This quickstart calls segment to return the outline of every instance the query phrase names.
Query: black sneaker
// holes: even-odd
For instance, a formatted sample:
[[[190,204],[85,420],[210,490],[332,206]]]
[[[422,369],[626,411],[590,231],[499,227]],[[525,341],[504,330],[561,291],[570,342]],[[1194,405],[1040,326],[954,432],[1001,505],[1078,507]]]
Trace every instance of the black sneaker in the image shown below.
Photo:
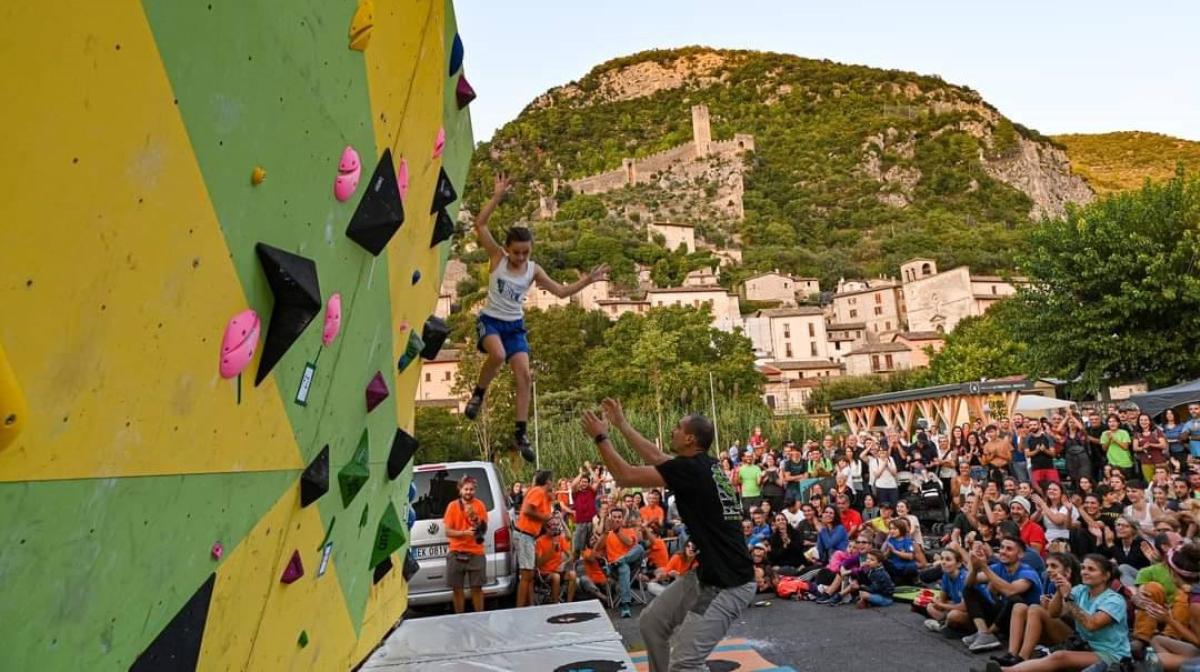
[[[530,463],[536,463],[536,456],[532,447],[526,435],[515,439],[515,448],[526,461]]]
[[[1012,667],[1024,662],[1024,659],[1007,651],[1000,655],[995,655],[991,657],[991,660],[999,664],[1000,667]]]
[[[465,407],[464,412],[464,416],[470,420],[474,421],[478,416],[482,407],[484,399],[483,395],[472,394]]]

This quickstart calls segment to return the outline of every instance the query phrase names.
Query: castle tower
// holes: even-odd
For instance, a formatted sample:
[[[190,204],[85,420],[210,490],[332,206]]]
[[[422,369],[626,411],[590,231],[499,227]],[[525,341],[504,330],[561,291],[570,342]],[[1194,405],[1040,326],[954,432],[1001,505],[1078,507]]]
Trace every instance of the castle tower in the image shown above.
[[[709,155],[711,143],[711,131],[708,107],[702,104],[691,107],[694,144],[697,157],[705,157]]]

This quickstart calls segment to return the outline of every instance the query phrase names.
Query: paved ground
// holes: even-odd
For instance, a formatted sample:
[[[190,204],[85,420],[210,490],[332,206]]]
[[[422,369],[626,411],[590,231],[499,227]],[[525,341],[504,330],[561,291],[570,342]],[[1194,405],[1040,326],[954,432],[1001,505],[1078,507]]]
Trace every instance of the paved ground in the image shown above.
[[[774,599],[770,606],[748,609],[741,620],[732,627],[728,636],[732,638],[745,638],[762,657],[779,666],[789,666],[799,672],[854,672],[860,670],[884,670],[888,672],[964,672],[973,665],[982,667],[990,654],[977,656],[967,652],[961,642],[928,632],[922,625],[923,619],[912,612],[907,604],[881,609],[858,610],[851,606],[833,608],[806,602],[796,602]],[[636,625],[637,609],[633,618],[612,620],[629,650],[638,650],[644,648]]]

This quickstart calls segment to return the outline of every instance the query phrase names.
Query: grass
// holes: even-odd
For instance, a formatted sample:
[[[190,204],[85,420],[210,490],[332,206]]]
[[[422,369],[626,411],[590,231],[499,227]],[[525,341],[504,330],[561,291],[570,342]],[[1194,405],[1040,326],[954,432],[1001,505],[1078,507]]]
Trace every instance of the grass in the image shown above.
[[[1083,177],[1098,194],[1140,189],[1146,179],[1156,182],[1169,179],[1175,174],[1177,165],[1181,163],[1186,172],[1193,174],[1200,170],[1200,143],[1155,133],[1133,131],[1098,134],[1076,134],[1053,136],[1055,141],[1066,146],[1073,172]]]

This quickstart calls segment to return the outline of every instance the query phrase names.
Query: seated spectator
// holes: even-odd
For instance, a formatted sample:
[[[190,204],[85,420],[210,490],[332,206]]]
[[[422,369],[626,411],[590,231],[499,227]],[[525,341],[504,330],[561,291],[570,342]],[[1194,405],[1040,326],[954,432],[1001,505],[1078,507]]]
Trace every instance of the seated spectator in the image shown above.
[[[607,570],[610,575],[615,574],[618,581],[620,617],[625,618],[631,617],[632,596],[630,586],[633,573],[639,568],[645,552],[639,541],[638,531],[635,523],[626,518],[624,509],[619,506],[610,511],[606,523],[601,527],[594,549],[597,553],[602,554],[607,564]]]
[[[864,522],[868,522],[876,518],[880,515],[880,510],[873,495],[867,493],[862,496],[862,505],[861,516]]]
[[[643,523],[653,522],[657,522],[661,529],[664,526],[666,513],[661,504],[661,493],[657,490],[650,490],[645,493],[646,505],[641,507],[639,511]]]
[[[806,552],[810,549],[815,548],[818,536],[816,508],[806,502],[802,507],[803,519],[800,523],[794,526],[797,534],[800,538],[803,547]]]
[[[581,551],[580,558],[584,571],[578,577],[579,587],[594,598],[602,602],[605,606],[609,607],[607,596],[601,588],[606,585],[608,578],[600,561],[601,555],[589,546]]]
[[[923,566],[927,563],[924,553],[924,540],[922,531],[917,516],[911,513],[908,502],[902,499],[896,505],[896,516],[901,519],[905,520],[908,524],[908,530],[913,542],[916,555],[915,559],[918,566]]]
[[[797,528],[799,524],[805,517],[802,508],[802,503],[797,499],[790,498],[785,501],[785,507],[780,513],[785,516],[789,525],[793,528]]]
[[[655,570],[664,568],[669,561],[669,553],[665,541],[662,537],[661,525],[653,520],[643,524],[645,535],[646,558],[650,569]]]
[[[769,542],[769,559],[772,565],[778,568],[788,568],[784,571],[790,572],[804,564],[804,556],[805,548],[801,536],[791,528],[785,515],[781,513],[776,515]]]
[[[1012,520],[1018,527],[1019,535],[1026,547],[1035,550],[1040,556],[1045,557],[1047,550],[1047,541],[1045,530],[1031,517],[1032,507],[1028,498],[1021,496],[1017,496],[1011,501],[1009,509]]]
[[[980,517],[979,508],[979,497],[973,493],[965,497],[962,504],[951,523],[952,529],[958,532],[958,538],[961,540],[965,539],[970,533],[978,530]]]
[[[764,543],[769,540],[771,533],[771,529],[762,510],[756,507],[752,509],[750,514],[751,526],[751,533],[748,539],[748,546],[752,547],[760,543]]]
[[[1071,531],[1079,517],[1078,513],[1069,501],[1064,498],[1062,487],[1058,482],[1049,482],[1045,488],[1045,498],[1035,494],[1032,499],[1037,509],[1037,520],[1044,526],[1044,533],[1047,543],[1057,540],[1069,540]]]
[[[835,551],[843,551],[847,549],[849,539],[846,530],[841,524],[836,509],[831,506],[825,506],[822,510],[817,526],[818,534],[816,547],[818,560],[822,564],[829,563]]]
[[[753,564],[758,594],[774,592],[778,581],[778,576],[767,559],[768,547],[766,543],[757,543],[751,550],[751,557]]]
[[[1187,632],[1190,628],[1189,592],[1178,588],[1175,574],[1168,562],[1168,558],[1175,554],[1176,559],[1183,558],[1175,552],[1184,544],[1172,544],[1168,534],[1160,533],[1155,538],[1154,547],[1146,549],[1153,564],[1138,571],[1136,579],[1137,592],[1134,596],[1133,603],[1136,608],[1133,627],[1131,644],[1136,655],[1146,649],[1155,636],[1161,633],[1168,637],[1187,641]],[[1170,529],[1164,525],[1163,530]]]
[[[859,579],[864,566],[864,562],[867,554],[872,548],[873,542],[873,534],[863,530],[855,540],[853,552],[841,562],[831,581],[828,585],[818,585],[814,601],[827,604],[847,604],[853,601],[854,596],[842,593],[843,589],[851,579]]]
[[[1140,535],[1140,528],[1137,521],[1127,516],[1121,516],[1116,522],[1113,542],[1100,548],[1100,553],[1113,560],[1118,568],[1118,575],[1123,584],[1133,586],[1136,578],[1137,571],[1151,565],[1150,561],[1145,552],[1143,545],[1144,540]]]
[[[882,566],[884,561],[883,554],[877,550],[870,550],[864,562],[862,580],[852,582],[846,590],[852,592],[857,592],[858,603],[857,608],[864,609],[869,606],[882,607],[891,605],[893,601],[894,585],[886,570]]]
[[[1162,603],[1154,600],[1143,590],[1140,601],[1135,599],[1139,617],[1144,612],[1163,626],[1162,634],[1152,638],[1152,645],[1166,671],[1178,669],[1186,661],[1200,657],[1200,545],[1191,542],[1166,553],[1166,564],[1170,569],[1177,596],[1169,609]],[[1135,634],[1139,630],[1135,624]]]
[[[859,529],[863,524],[863,520],[861,514],[851,507],[851,496],[844,493],[838,493],[836,501],[836,505],[841,523],[845,527],[847,534],[851,536],[856,535]]]
[[[942,572],[940,596],[936,596],[926,609],[929,618],[924,621],[925,628],[935,632],[942,632],[948,625],[964,629],[970,624],[963,595],[969,570],[969,558],[961,545],[956,545],[944,549],[937,555]]]
[[[550,582],[550,603],[558,603],[562,585],[566,582],[567,602],[573,602],[576,589],[576,572],[570,568],[571,548],[571,541],[564,533],[564,524],[558,516],[549,520],[546,525],[546,532],[537,539],[535,546],[535,557],[539,575]]]
[[[1133,481],[1126,489],[1126,497],[1129,503],[1123,510],[1123,514],[1136,522],[1141,534],[1153,534],[1154,518],[1161,515],[1162,511],[1155,505],[1146,499],[1144,485],[1139,481]]]
[[[1059,650],[1043,658],[1025,661],[1013,666],[1004,666],[993,660],[988,665],[988,670],[1013,670],[1017,672],[1047,672],[1061,670],[1081,670],[1097,663],[1114,666],[1131,657],[1125,600],[1108,586],[1117,573],[1110,560],[1098,554],[1088,554],[1081,564],[1082,584],[1072,587],[1067,576],[1056,575],[1057,592],[1046,609],[1051,617],[1069,616],[1074,622],[1076,632],[1088,646],[1088,651]]]
[[[896,518],[890,524],[888,537],[880,549],[885,559],[885,566],[894,581],[898,583],[909,584],[915,581],[917,574],[917,565],[913,548],[913,540],[910,535],[907,521],[903,518]]]
[[[1059,576],[1067,577],[1066,585],[1076,585],[1080,579],[1079,563],[1070,554],[1053,554],[1047,558],[1047,570],[1043,585],[1043,592],[1038,605],[1014,604],[1010,618],[1008,651],[992,659],[1002,666],[1012,666],[1031,659],[1037,645],[1056,645],[1068,640],[1072,631],[1071,626],[1061,618],[1050,616],[1049,606],[1058,587]]]
[[[651,594],[656,596],[662,594],[667,585],[679,577],[696,568],[698,561],[697,551],[693,542],[689,541],[685,543],[683,551],[677,553],[672,556],[665,567],[656,569],[653,580],[647,585],[647,589]]]
[[[968,612],[978,632],[963,639],[972,652],[986,651],[1000,647],[1001,643],[995,633],[1006,633],[1012,606],[1018,603],[1037,604],[1041,595],[1041,581],[1036,571],[1022,562],[1026,549],[1020,537],[1003,537],[996,561],[988,565],[989,555],[983,545],[976,545],[971,552],[971,570],[968,576],[968,585],[977,588],[966,592],[965,599]]]

